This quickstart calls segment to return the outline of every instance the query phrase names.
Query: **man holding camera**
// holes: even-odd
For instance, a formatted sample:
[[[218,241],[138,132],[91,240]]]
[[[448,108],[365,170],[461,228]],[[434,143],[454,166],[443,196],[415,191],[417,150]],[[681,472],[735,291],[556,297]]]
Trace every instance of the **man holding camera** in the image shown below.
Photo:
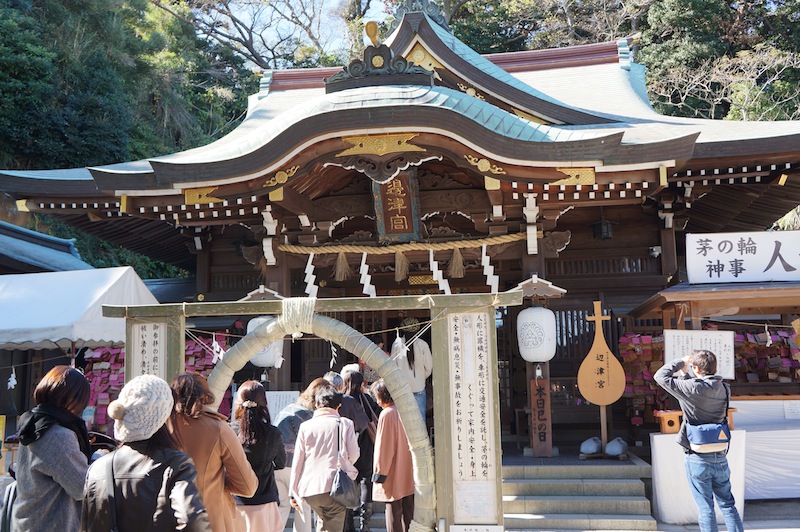
[[[729,532],[743,532],[743,524],[736,508],[731,489],[730,472],[726,456],[727,446],[712,452],[693,451],[687,433],[687,424],[696,425],[720,422],[726,419],[730,393],[721,376],[716,374],[717,368],[716,356],[708,350],[694,350],[692,354],[666,364],[654,374],[655,381],[679,402],[683,414],[683,418],[677,441],[686,451],[685,469],[691,492],[699,509],[699,526],[701,532],[717,532],[718,528],[714,506],[715,497]],[[681,372],[680,377],[675,377],[675,372]]]

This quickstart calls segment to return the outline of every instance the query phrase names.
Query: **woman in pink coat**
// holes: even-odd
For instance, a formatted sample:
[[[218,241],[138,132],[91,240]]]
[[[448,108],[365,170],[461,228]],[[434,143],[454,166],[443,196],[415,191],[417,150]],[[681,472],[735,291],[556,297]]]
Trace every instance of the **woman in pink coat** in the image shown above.
[[[413,517],[414,503],[414,486],[412,457],[406,433],[393,400],[382,378],[372,385],[371,392],[383,409],[379,416],[374,455],[373,500],[386,502],[386,520],[387,532],[408,532]]]

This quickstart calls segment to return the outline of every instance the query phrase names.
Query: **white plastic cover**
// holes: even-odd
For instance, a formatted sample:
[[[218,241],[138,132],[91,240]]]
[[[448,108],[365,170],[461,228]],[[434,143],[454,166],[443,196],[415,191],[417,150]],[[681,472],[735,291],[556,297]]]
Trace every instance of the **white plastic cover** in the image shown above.
[[[736,429],[747,429],[745,464],[745,500],[795,498],[800,491],[800,423],[798,416],[799,400],[781,400],[778,395],[772,400],[747,400],[731,401],[730,406],[736,410],[733,415]]]
[[[132,268],[127,266],[115,268],[24,274],[0,275],[0,349],[44,349],[53,348],[57,345],[63,349],[70,348],[74,342],[75,348],[104,346],[125,343],[125,319],[102,317],[103,304],[119,305],[158,304],[158,302]]]

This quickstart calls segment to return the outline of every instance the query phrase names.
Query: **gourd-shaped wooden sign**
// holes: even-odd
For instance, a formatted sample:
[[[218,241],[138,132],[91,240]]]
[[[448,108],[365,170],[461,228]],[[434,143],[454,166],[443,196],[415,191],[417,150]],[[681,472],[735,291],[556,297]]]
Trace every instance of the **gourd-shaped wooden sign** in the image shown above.
[[[594,316],[587,317],[587,320],[595,322],[595,333],[592,347],[579,368],[578,375],[578,385],[581,395],[592,404],[603,406],[616,402],[624,393],[625,377],[623,368],[608,346],[603,334],[601,322],[611,318],[603,315],[600,301],[594,301]]]

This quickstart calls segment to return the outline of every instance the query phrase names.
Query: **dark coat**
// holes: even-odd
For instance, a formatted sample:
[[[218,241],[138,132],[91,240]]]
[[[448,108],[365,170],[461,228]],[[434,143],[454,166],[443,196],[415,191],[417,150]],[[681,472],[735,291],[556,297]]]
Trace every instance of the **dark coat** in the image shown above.
[[[358,436],[358,441],[361,452],[360,456],[355,465],[359,472],[359,478],[365,478],[368,482],[372,478],[373,468],[374,443],[365,429]],[[376,420],[376,425],[382,409],[369,394],[360,393],[356,399],[365,409],[368,420]]]
[[[258,478],[259,483],[258,488],[254,496],[250,498],[235,496],[236,505],[260,505],[279,501],[278,491],[275,479],[274,470],[286,468],[286,455],[280,429],[268,424],[265,438],[253,445],[242,445],[248,460]]]
[[[211,526],[201,496],[195,483],[197,472],[189,456],[182,452],[171,449],[148,450],[145,442],[134,442],[123,446],[116,451],[99,459],[90,466],[87,476],[82,510],[81,531],[90,532],[109,532],[111,519],[107,485],[108,463],[113,458],[114,485],[116,500],[116,522],[119,532],[147,530],[153,532],[181,530],[197,532],[210,532]]]
[[[343,395],[341,406],[339,409],[340,416],[347,418],[353,421],[355,432],[359,434],[364,431],[369,420],[363,406],[353,397],[349,395]]]

